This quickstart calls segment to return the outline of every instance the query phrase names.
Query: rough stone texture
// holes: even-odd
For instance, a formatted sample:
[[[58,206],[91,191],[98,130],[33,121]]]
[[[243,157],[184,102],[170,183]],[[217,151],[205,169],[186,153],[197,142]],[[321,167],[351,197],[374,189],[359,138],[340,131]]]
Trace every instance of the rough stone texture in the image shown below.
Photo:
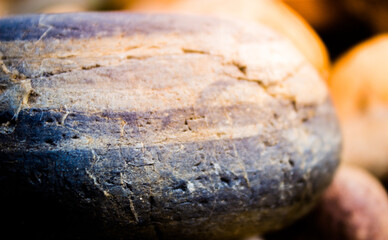
[[[330,69],[330,61],[328,53],[323,42],[311,27],[307,24],[305,20],[294,11],[290,9],[287,5],[278,0],[191,0],[134,0],[126,7],[131,11],[150,13],[171,13],[196,14],[214,16],[225,18],[238,19],[257,22],[264,24],[289,39],[296,47],[319,71],[326,80]],[[327,15],[326,8],[323,12]],[[309,3],[303,3],[304,7]]]
[[[235,238],[281,228],[308,212],[318,196],[329,183],[338,162],[340,139],[337,123],[325,86],[318,73],[289,42],[264,26],[242,22],[222,21],[212,18],[163,15],[136,15],[121,13],[84,13],[76,14],[22,16],[0,20],[0,50],[2,55],[0,77],[0,156],[1,182],[7,184],[17,176],[35,191],[54,196],[66,205],[79,208],[102,223],[113,236],[138,239],[197,238]]]

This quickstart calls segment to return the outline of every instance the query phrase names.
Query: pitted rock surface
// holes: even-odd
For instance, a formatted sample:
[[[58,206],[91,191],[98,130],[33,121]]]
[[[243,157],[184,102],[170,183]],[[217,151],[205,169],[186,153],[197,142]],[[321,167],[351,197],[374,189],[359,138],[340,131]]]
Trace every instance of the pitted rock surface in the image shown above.
[[[73,14],[19,16],[0,20],[0,50],[1,58],[0,81],[0,166],[3,177],[2,184],[9,184],[7,176],[19,177],[37,191],[59,199],[65,205],[80,208],[102,223],[112,235],[121,238],[146,239],[158,238],[229,239],[278,229],[294,221],[309,211],[319,195],[327,186],[338,163],[340,139],[336,118],[324,83],[317,72],[289,41],[266,27],[258,24],[193,16],[147,15],[120,13],[79,13]]]

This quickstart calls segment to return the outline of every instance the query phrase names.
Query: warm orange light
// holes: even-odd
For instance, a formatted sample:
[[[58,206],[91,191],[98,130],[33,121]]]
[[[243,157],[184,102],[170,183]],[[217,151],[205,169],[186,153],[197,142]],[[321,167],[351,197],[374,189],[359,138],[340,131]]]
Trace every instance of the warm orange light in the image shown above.
[[[339,59],[334,66],[332,74],[329,81],[329,85],[333,98],[341,123],[344,136],[344,140],[343,161],[360,165],[368,169],[377,176],[385,178],[388,177],[388,71],[386,59],[388,58],[388,34],[384,34],[376,37],[359,45]]]

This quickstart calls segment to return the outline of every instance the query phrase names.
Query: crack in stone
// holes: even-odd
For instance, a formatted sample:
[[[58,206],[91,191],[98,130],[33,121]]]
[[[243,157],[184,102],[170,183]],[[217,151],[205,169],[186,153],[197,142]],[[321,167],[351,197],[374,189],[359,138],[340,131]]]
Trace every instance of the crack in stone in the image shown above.
[[[191,49],[185,48],[183,48],[181,49],[184,54],[199,54],[212,55],[207,52],[202,50]]]

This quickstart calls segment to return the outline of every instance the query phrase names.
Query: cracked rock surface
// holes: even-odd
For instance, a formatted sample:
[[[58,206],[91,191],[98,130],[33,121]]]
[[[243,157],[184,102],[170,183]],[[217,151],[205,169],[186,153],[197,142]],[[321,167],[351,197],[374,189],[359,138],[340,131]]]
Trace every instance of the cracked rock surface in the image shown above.
[[[309,211],[319,195],[329,183],[338,162],[340,139],[336,118],[324,83],[317,72],[289,41],[262,25],[203,17],[170,15],[147,15],[119,13],[78,13],[74,14],[20,16],[0,20],[0,154],[1,184],[7,184],[16,177],[23,180],[35,191],[54,196],[66,205],[78,207],[101,223],[112,236],[129,239],[175,238],[194,239],[226,239],[242,237],[277,229],[289,224]]]

